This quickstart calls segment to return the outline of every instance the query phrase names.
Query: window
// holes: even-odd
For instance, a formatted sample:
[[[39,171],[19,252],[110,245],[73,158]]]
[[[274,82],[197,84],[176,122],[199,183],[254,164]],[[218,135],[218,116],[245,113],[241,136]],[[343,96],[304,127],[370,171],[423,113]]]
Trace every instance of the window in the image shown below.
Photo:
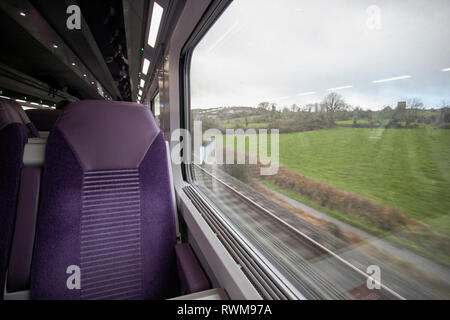
[[[159,126],[160,106],[160,94],[158,93],[154,98],[152,102],[152,110],[154,114],[156,120]]]
[[[381,1],[360,1],[234,0],[196,46],[192,54],[190,72],[190,127],[193,138],[192,183],[238,230],[285,274],[289,277],[308,299],[429,299],[450,297],[450,197],[450,41],[450,2],[445,0]]]

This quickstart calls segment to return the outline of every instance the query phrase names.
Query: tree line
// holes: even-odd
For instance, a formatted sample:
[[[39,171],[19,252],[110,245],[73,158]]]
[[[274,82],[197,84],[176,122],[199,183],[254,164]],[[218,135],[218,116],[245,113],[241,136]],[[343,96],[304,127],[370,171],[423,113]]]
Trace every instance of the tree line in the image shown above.
[[[391,128],[418,128],[421,124],[428,125],[443,129],[450,129],[450,110],[449,103],[443,102],[439,108],[433,109],[426,109],[422,101],[416,97],[397,102],[397,107],[386,106],[381,110],[376,111],[370,110],[364,110],[358,106],[354,107],[348,104],[340,94],[331,91],[320,102],[299,106],[295,103],[289,107],[278,108],[277,103],[263,102],[259,103],[256,108],[248,107],[233,107],[217,108],[206,110],[193,110],[193,119],[203,121],[203,128],[218,128],[224,130],[231,127],[236,128],[251,128],[258,124],[262,124],[269,128],[279,129],[281,133],[286,132],[296,132],[332,128],[338,126],[374,128],[378,127]]]

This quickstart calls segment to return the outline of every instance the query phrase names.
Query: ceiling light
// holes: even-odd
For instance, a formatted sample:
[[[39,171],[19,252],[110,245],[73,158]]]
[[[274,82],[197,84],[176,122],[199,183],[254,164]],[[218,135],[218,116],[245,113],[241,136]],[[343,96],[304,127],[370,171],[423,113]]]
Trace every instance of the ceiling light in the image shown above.
[[[31,105],[40,105],[38,103],[32,102],[31,101]]]
[[[16,99],[17,102],[22,103],[26,103],[26,101],[18,99]]]
[[[346,85],[348,86],[343,86],[334,88],[326,89],[329,91],[334,91],[344,89],[352,88],[354,86],[350,85]]]
[[[72,62],[72,66],[76,66],[76,63]]]
[[[411,78],[411,76],[409,75],[403,75],[405,76],[401,76],[390,78],[384,79],[372,81],[372,83],[380,83],[393,81],[405,79]]]
[[[143,92],[142,90],[139,90],[139,96],[142,96]]]
[[[19,14],[24,17],[26,16],[26,13],[22,12],[19,13]]]
[[[445,68],[440,70],[443,72],[449,72],[450,70],[450,68]]]
[[[58,48],[58,45],[57,44],[53,44],[53,48]]]
[[[296,96],[303,96],[316,94],[316,92],[306,92],[302,93],[296,94]]]
[[[150,61],[148,59],[144,58],[143,66],[142,71],[143,74],[146,75],[147,75],[148,70],[150,65]]]
[[[142,79],[140,81],[140,86],[142,89],[145,85],[145,81],[146,80]]]
[[[148,40],[147,44],[153,48],[155,47],[155,46],[158,33],[162,17],[163,11],[163,9],[158,3],[154,2],[152,13],[151,22],[149,32]]]
[[[87,77],[87,74],[83,74],[84,77]]]

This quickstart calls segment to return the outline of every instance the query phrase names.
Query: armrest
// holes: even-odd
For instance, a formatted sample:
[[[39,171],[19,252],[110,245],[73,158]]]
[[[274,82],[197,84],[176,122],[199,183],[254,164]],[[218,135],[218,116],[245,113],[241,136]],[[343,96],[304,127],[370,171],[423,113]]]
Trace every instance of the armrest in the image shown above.
[[[176,244],[175,249],[178,272],[181,284],[182,294],[186,294],[193,293],[210,289],[210,285],[208,280],[188,243],[181,244]]]

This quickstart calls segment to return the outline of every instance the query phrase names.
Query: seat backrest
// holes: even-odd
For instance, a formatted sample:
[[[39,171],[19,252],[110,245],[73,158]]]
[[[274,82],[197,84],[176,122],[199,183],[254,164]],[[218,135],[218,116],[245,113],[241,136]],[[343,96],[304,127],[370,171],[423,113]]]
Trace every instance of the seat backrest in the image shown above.
[[[125,102],[81,101],[69,105],[48,137],[32,267],[30,292],[33,299],[160,299],[176,295],[178,291],[174,250],[176,242],[174,212],[171,200],[172,194],[164,138],[149,110],[141,105]],[[80,290],[76,284],[78,270],[81,274]],[[74,279],[74,288],[68,283]]]
[[[30,129],[33,135],[37,133],[19,104],[15,101],[10,99],[0,98],[0,289],[0,299],[3,299],[3,291],[5,280],[5,275],[8,263],[14,226],[16,207],[23,160],[24,147],[27,142]]]

